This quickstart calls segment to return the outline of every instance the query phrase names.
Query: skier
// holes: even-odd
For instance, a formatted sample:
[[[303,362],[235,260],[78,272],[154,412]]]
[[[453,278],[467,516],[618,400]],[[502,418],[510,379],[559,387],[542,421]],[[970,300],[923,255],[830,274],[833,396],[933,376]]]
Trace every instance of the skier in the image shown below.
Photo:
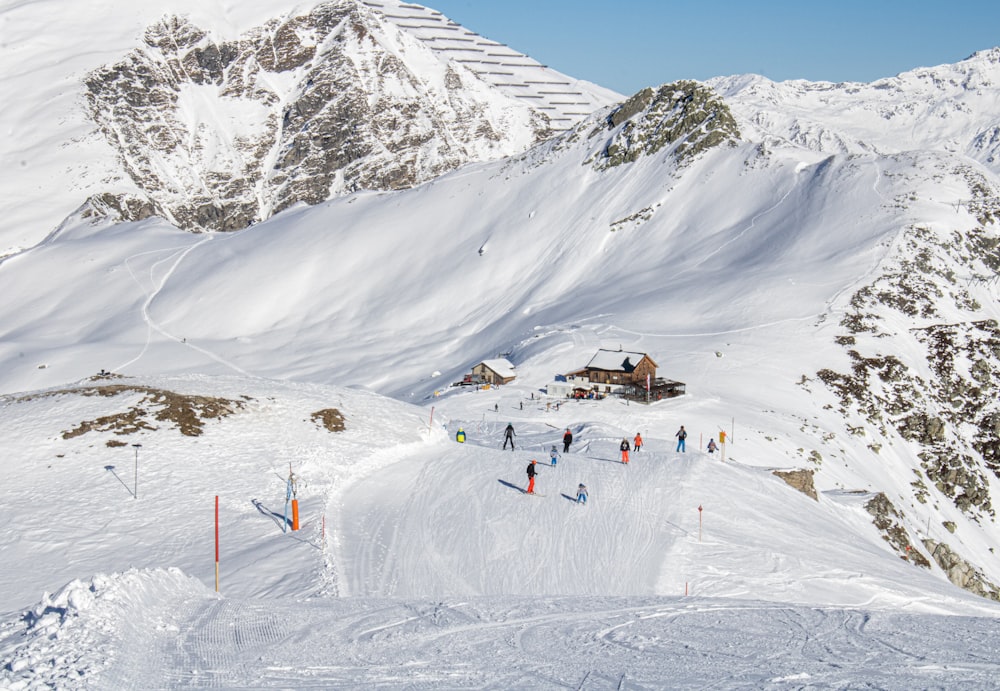
[[[564,449],[563,453],[568,453],[571,444],[573,440],[573,436],[569,428],[567,428],[563,436],[563,441]]]
[[[630,446],[628,440],[625,438],[623,438],[620,446],[622,462],[624,464],[628,464],[629,460],[629,456]]]
[[[463,428],[461,427],[457,430],[456,438],[457,443],[464,443],[466,440],[466,435]]]
[[[513,437],[516,436],[512,423],[508,423],[508,424],[505,430],[503,449],[506,449],[508,441],[510,443],[512,452],[514,449],[514,442]]]
[[[557,465],[557,462],[559,454],[555,445],[552,445],[550,452],[550,465],[554,466]]]
[[[686,445],[685,441],[687,436],[687,433],[683,425],[681,425],[675,436],[678,440],[676,452],[686,452]]]
[[[581,482],[578,486],[577,494],[577,498],[576,500],[578,504],[586,504],[587,502],[588,494],[586,486]]]
[[[536,462],[533,458],[527,467],[528,485],[527,489],[525,493],[528,494],[534,494],[534,485],[536,473]]]
[[[634,446],[634,450],[638,452],[643,444],[643,441],[640,433],[637,433],[634,438],[633,442]]]
[[[713,454],[717,449],[717,446],[714,439],[710,439],[709,444],[708,442],[707,450],[709,454]]]

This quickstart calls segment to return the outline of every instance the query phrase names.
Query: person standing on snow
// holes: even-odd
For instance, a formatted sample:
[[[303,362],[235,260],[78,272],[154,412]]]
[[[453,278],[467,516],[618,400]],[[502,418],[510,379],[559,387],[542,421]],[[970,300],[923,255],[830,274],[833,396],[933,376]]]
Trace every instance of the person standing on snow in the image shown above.
[[[634,438],[633,442],[634,446],[634,450],[638,452],[643,444],[643,441],[640,433],[637,433]]]
[[[534,494],[534,485],[536,473],[536,461],[533,459],[528,465],[526,470],[528,479],[528,486],[525,494]]]
[[[508,424],[505,430],[503,449],[506,449],[508,441],[510,444],[512,452],[514,449],[514,436],[516,436],[512,423],[508,423]]]
[[[621,462],[624,464],[628,464],[629,460],[629,456],[630,446],[628,440],[625,438],[623,438],[620,446],[621,454]]]
[[[714,439],[710,439],[710,440],[707,447],[707,452],[710,454],[714,454],[717,448],[717,446]]]
[[[687,433],[684,426],[681,425],[675,436],[678,440],[676,452],[686,452],[686,445],[685,441],[687,436]]]
[[[466,440],[466,435],[463,428],[461,427],[457,430],[456,438],[457,443],[464,443]]]
[[[558,453],[557,448],[554,444],[550,451],[550,465],[555,466],[557,462],[559,454]]]
[[[577,498],[576,500],[578,504],[586,504],[587,502],[588,494],[586,486],[581,482],[578,486],[577,494]]]
[[[567,428],[563,436],[563,441],[564,449],[563,453],[568,453],[571,444],[573,440],[573,436],[569,428]]]

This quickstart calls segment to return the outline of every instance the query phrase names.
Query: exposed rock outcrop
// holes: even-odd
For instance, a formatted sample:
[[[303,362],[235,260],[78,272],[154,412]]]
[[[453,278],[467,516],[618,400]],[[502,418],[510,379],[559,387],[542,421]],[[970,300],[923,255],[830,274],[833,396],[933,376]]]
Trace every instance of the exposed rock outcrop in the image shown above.
[[[605,127],[613,132],[602,153],[595,161],[596,168],[605,169],[636,161],[641,157],[654,154],[667,147],[672,147],[672,154],[679,163],[714,147],[738,141],[740,137],[739,129],[726,103],[709,88],[692,81],[680,81],[662,86],[657,89],[647,88],[637,93],[609,114],[605,121]]]
[[[783,480],[790,486],[816,501],[818,501],[818,496],[814,486],[813,478],[814,474],[813,470],[799,469],[790,471],[780,471],[776,470],[772,473]]]
[[[865,508],[874,518],[873,522],[884,538],[893,548],[900,557],[924,568],[930,568],[930,563],[926,557],[912,545],[903,523],[904,518],[884,493],[879,492],[865,504]]]
[[[924,545],[936,562],[945,572],[952,583],[957,586],[981,596],[993,600],[1000,601],[1000,589],[986,578],[981,571],[967,561],[956,555],[947,544],[937,542],[931,539],[924,539]]]

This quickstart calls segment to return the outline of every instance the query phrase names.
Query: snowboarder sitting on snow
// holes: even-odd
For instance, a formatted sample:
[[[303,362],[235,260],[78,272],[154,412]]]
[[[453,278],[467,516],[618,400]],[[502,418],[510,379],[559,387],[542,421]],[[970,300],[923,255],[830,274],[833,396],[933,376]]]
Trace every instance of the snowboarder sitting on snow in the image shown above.
[[[629,460],[629,456],[630,446],[628,440],[625,438],[623,438],[620,446],[622,462],[624,464],[628,464]]]
[[[708,442],[707,450],[709,454],[713,454],[717,449],[717,446],[714,439],[710,439],[709,444]]]
[[[459,443],[464,443],[466,439],[466,436],[463,428],[460,427],[457,432],[456,437],[456,441]]]
[[[567,428],[563,436],[563,442],[564,448],[563,453],[568,453],[570,445],[573,440],[573,436],[569,428]]]
[[[526,494],[534,494],[534,485],[536,473],[536,462],[533,458],[527,467],[528,485],[526,492]]]
[[[503,449],[506,449],[508,441],[510,444],[512,452],[514,449],[514,442],[513,437],[516,436],[512,423],[508,423],[508,424],[505,430]]]
[[[553,467],[557,464],[558,456],[559,455],[556,446],[553,445],[550,451],[550,463]]]
[[[682,424],[676,434],[675,432],[675,436],[678,440],[676,452],[685,452],[686,450],[685,445],[686,447],[685,441],[687,436],[687,432]]]
[[[577,496],[576,500],[578,504],[586,504],[588,495],[586,486],[582,482],[578,485]]]

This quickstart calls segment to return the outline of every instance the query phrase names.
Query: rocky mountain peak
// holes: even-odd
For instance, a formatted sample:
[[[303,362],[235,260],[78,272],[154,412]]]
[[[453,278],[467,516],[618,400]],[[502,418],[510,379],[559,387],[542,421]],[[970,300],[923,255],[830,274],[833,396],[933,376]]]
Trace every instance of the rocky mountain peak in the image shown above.
[[[373,9],[355,0],[333,0],[302,14],[269,21],[234,40],[219,41],[184,17],[166,17],[147,28],[142,45],[116,63],[96,69],[86,77],[86,99],[92,119],[119,154],[124,171],[135,186],[134,194],[96,194],[89,203],[92,211],[131,220],[155,213],[188,230],[237,230],[298,203],[314,204],[350,191],[400,189],[419,184],[470,161],[497,158],[519,152],[551,134],[551,123],[543,111],[496,89],[463,64],[440,55]]]
[[[604,123],[607,129],[613,132],[602,155],[596,161],[597,168],[604,169],[635,161],[640,157],[654,154],[671,145],[674,157],[681,162],[703,151],[725,143],[740,140],[739,129],[726,103],[708,87],[692,81],[680,81],[662,86],[657,89],[647,88],[634,95],[609,113]]]

